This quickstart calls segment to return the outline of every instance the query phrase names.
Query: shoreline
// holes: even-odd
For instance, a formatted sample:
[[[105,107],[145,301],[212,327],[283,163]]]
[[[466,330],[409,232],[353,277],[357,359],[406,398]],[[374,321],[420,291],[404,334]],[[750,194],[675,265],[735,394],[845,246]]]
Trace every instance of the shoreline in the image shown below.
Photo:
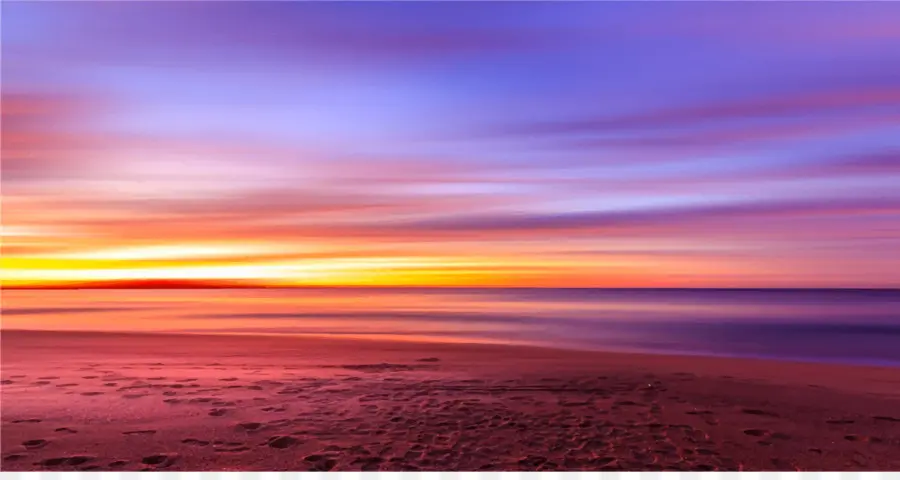
[[[664,370],[697,369],[709,375],[725,375],[744,372],[743,379],[759,381],[771,381],[791,385],[798,374],[809,381],[805,384],[840,389],[848,388],[847,378],[871,378],[884,385],[876,390],[882,394],[900,396],[900,369],[894,366],[817,362],[752,357],[680,354],[582,349],[510,343],[455,342],[396,339],[387,340],[362,336],[352,337],[341,335],[295,334],[201,333],[186,333],[143,331],[30,330],[0,330],[0,342],[5,343],[4,336],[10,334],[14,336],[81,337],[169,338],[176,339],[230,339],[240,344],[241,340],[264,342],[271,341],[284,346],[307,343],[324,344],[337,348],[353,348],[366,345],[371,349],[390,349],[400,351],[433,350],[439,352],[459,350],[482,353],[489,356],[515,353],[517,358],[533,353],[539,358],[550,358],[568,363],[582,363],[594,358],[608,365],[626,365],[630,362]],[[859,392],[858,386],[849,390]],[[838,381],[831,377],[841,377]]]
[[[0,328],[0,340],[5,333],[16,335],[22,334],[103,335],[119,335],[191,337],[214,337],[306,339],[342,342],[351,342],[398,343],[424,346],[443,345],[535,349],[558,352],[562,354],[588,354],[662,357],[678,359],[695,359],[703,361],[721,360],[726,361],[742,361],[829,367],[849,367],[867,369],[900,369],[900,362],[884,361],[873,361],[833,360],[825,358],[764,356],[740,355],[726,355],[707,352],[661,351],[598,348],[534,343],[493,341],[473,341],[469,339],[451,340],[440,338],[432,340],[424,340],[420,337],[406,338],[400,335],[392,337],[386,334],[380,335],[369,335],[302,333],[228,332],[201,332],[110,330],[54,330],[4,329]]]

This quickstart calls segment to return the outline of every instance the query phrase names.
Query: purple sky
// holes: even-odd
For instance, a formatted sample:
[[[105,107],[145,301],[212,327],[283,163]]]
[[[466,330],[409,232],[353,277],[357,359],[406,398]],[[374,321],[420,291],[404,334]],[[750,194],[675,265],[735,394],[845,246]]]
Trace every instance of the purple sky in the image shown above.
[[[276,242],[281,271],[271,264],[271,251],[247,253],[249,264],[273,266],[272,275],[290,277],[309,248],[335,243],[324,258],[404,259],[438,272],[456,261],[477,261],[476,273],[527,270],[529,281],[503,276],[499,283],[805,286],[900,286],[900,67],[900,3],[697,2],[573,3],[6,2],[3,6],[3,153],[5,249],[17,279],[27,279],[36,262],[115,248],[239,242]]]

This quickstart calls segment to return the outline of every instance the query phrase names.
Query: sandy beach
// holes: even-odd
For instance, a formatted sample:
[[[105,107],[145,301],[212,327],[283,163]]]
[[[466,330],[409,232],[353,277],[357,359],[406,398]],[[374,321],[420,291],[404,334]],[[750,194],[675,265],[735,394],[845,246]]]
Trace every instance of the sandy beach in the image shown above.
[[[322,338],[80,333],[5,331],[2,335],[2,470],[9,470],[597,470],[900,470],[900,369],[584,352],[508,346],[390,342]]]

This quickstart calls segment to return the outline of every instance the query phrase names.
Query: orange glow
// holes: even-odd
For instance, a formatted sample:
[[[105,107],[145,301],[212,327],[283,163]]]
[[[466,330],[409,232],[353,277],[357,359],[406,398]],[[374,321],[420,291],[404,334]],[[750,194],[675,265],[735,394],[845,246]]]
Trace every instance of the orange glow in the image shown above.
[[[687,267],[680,259],[669,259],[664,263],[638,255],[549,257],[475,256],[395,255],[342,257],[340,251],[319,250],[326,253],[307,258],[301,253],[280,252],[274,245],[206,244],[130,247],[109,246],[92,250],[68,251],[54,255],[34,255],[6,256],[0,260],[3,285],[7,287],[33,287],[96,282],[147,280],[235,281],[247,284],[265,286],[558,286],[585,285],[610,286],[654,286],[672,283],[693,284],[698,274],[716,278],[716,267],[695,263]],[[678,278],[677,270],[690,268],[694,277]],[[276,254],[273,260],[266,260],[266,254]]]
[[[890,17],[868,10],[799,24],[788,15],[765,15],[786,23],[773,29],[717,9],[723,23],[697,24],[694,12],[673,23],[667,14],[593,11],[544,19],[538,11],[488,27],[494,15],[433,13],[424,24],[414,14],[357,26],[357,16],[325,11],[310,15],[305,8],[238,9],[216,2],[188,13],[164,3],[107,9],[88,1],[63,8],[51,2],[10,2],[4,34],[4,86],[2,96],[2,254],[0,279],[5,287],[75,285],[86,282],[166,281],[271,286],[336,285],[602,287],[895,287],[900,286],[900,200],[896,126],[900,89],[884,66],[894,60],[870,53],[898,51]],[[709,44],[755,52],[739,59]],[[845,78],[828,73],[823,66],[857,74]],[[671,50],[672,55],[651,55],[655,45]],[[98,27],[80,29],[82,15]],[[844,57],[831,58],[838,44]]]

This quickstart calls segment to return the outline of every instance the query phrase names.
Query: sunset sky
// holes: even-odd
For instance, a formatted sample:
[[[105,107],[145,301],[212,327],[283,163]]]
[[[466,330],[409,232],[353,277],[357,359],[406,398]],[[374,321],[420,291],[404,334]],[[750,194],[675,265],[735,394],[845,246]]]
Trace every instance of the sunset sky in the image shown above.
[[[2,285],[53,285],[61,282],[148,279],[240,280],[269,285],[460,285],[670,287],[900,287],[900,2],[511,3],[2,2]]]

